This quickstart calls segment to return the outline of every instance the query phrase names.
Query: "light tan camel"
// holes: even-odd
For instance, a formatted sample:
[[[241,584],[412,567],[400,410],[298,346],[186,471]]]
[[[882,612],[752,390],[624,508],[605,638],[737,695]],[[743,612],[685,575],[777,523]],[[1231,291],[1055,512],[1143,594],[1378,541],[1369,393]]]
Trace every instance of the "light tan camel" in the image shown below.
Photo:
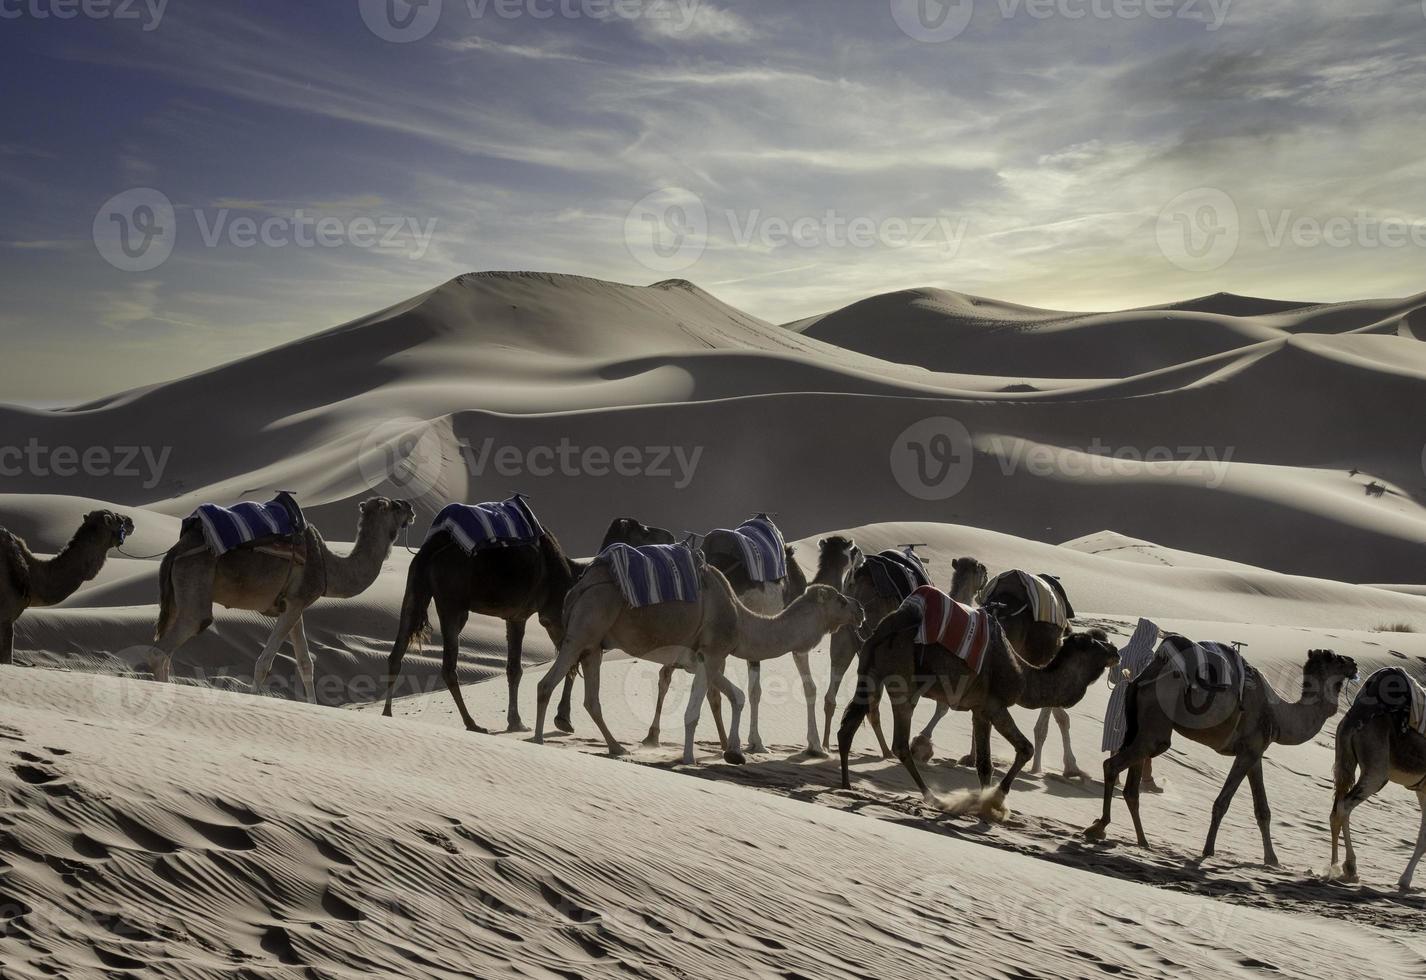
[[[1271,841],[1269,809],[1261,761],[1271,744],[1299,745],[1313,738],[1337,711],[1341,687],[1358,672],[1354,660],[1327,650],[1310,650],[1303,672],[1301,698],[1295,703],[1284,702],[1259,672],[1246,664],[1241,696],[1234,688],[1204,693],[1190,684],[1163,649],[1130,686],[1126,702],[1126,733],[1122,747],[1105,761],[1103,817],[1084,831],[1085,838],[1102,841],[1111,818],[1111,806],[1120,772],[1129,771],[1123,794],[1140,846],[1148,846],[1139,815],[1139,786],[1143,762],[1168,750],[1175,732],[1235,760],[1212,809],[1212,817],[1202,856],[1213,857],[1218,829],[1243,778],[1249,778],[1267,866],[1279,864]]]
[[[1369,677],[1337,728],[1333,805],[1330,820],[1332,847],[1328,878],[1352,882],[1357,881],[1357,865],[1351,837],[1350,820],[1353,810],[1393,781],[1415,792],[1422,815],[1415,849],[1396,886],[1403,892],[1409,891],[1415,870],[1426,850],[1426,738],[1410,724],[1413,681],[1399,668],[1388,668]],[[1345,836],[1345,864],[1337,866],[1339,836]]]
[[[108,551],[120,545],[133,530],[133,522],[127,517],[104,509],[87,514],[75,535],[57,555],[47,560],[33,554],[22,539],[0,526],[0,665],[13,664],[14,623],[27,608],[53,606],[73,595],[80,586],[96,577],[106,560]]]
[[[734,542],[720,541],[716,532],[703,542],[708,563],[725,573],[740,602],[761,615],[774,615],[804,593],[808,586],[805,576],[788,547],[787,560],[788,576],[780,583],[753,582],[742,563],[740,550]],[[853,539],[840,535],[832,535],[818,541],[819,555],[818,568],[812,584],[828,586],[840,592],[845,589],[848,577],[859,562],[861,554]],[[807,754],[814,757],[827,757],[816,727],[816,692],[810,666],[809,651],[791,651],[801,679],[808,712]],[[748,661],[749,754],[764,754],[767,750],[761,738],[758,721],[761,695],[761,661]],[[641,743],[646,746],[657,746],[660,740],[662,707],[676,665],[667,665],[660,672],[655,714],[648,734]],[[710,703],[722,733],[722,725],[717,688],[709,688]]]
[[[255,666],[254,689],[262,693],[274,659],[284,640],[291,638],[308,702],[315,701],[314,666],[305,635],[303,612],[321,597],[350,598],[363,592],[375,581],[399,533],[414,520],[414,510],[407,501],[378,497],[366,500],[359,506],[359,523],[353,551],[346,557],[333,554],[315,528],[308,525],[296,550],[283,546],[242,547],[216,558],[208,548],[198,522],[187,522],[177,544],[165,556],[160,567],[160,608],[152,667],[155,681],[168,682],[173,653],[213,624],[213,604],[263,613],[278,620]]]
[[[629,607],[608,565],[596,563],[569,592],[564,611],[565,634],[558,657],[538,686],[537,723],[533,741],[542,742],[548,701],[557,683],[579,664],[584,672],[585,707],[605,739],[611,756],[625,753],[604,722],[599,699],[600,669],[605,649],[616,649],[636,658],[693,671],[695,676],[685,715],[684,764],[693,764],[696,728],[708,687],[712,685],[731,701],[732,712],[724,758],[735,765],[744,762],[739,733],[744,696],[724,674],[729,655],[753,662],[811,649],[831,630],[860,623],[863,615],[860,605],[828,586],[814,585],[775,616],[760,615],[739,601],[726,577],[710,564],[702,566],[699,599],[693,602],[669,602],[637,609]]]
[[[971,710],[979,781],[983,789],[990,785],[993,772],[989,741],[992,726],[1015,747],[1015,759],[991,799],[991,808],[997,807],[1032,754],[1031,744],[1016,726],[1009,709],[1016,705],[1028,707],[1072,706],[1081,700],[1089,686],[1119,661],[1118,652],[1101,630],[1069,634],[1053,660],[1043,668],[1033,668],[1021,660],[994,619],[981,671],[975,674],[965,662],[938,644],[917,644],[916,637],[922,613],[915,605],[905,604],[881,621],[866,642],[860,657],[857,695],[845,710],[839,733],[843,788],[850,788],[848,761],[853,737],[874,700],[885,691],[891,702],[894,722],[893,749],[927,800],[933,800],[910,749],[911,722],[918,701],[923,695],[957,710]]]
[[[853,631],[844,629],[833,635],[831,642],[831,672],[828,689],[824,699],[824,737],[830,746],[832,721],[836,708],[836,696],[845,674],[861,648],[864,637]],[[867,611],[867,623],[878,623],[900,605],[902,598],[882,596],[877,589],[870,568],[863,564],[854,572],[846,593],[861,602]],[[986,584],[988,576],[987,567],[973,557],[959,557],[952,562],[953,575],[949,595],[955,600],[968,605],[974,603],[975,597]],[[892,758],[892,752],[886,741],[877,702],[871,705],[868,712],[870,723],[884,758]],[[945,714],[938,705],[936,717],[924,734],[929,746],[929,731]]]

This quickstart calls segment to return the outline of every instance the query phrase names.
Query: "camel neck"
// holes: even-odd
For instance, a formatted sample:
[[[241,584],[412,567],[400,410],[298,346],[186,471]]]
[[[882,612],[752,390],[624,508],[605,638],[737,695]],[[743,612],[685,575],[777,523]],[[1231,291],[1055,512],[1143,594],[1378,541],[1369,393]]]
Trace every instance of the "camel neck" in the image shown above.
[[[738,606],[738,657],[754,662],[777,657],[789,652],[804,652],[813,648],[829,630],[822,620],[819,605],[810,594],[804,593],[775,616],[765,616],[750,609],[735,598]]]
[[[1277,732],[1276,740],[1279,744],[1290,745],[1304,744],[1318,735],[1330,717],[1337,713],[1341,683],[1324,686],[1319,682],[1305,676],[1299,701],[1286,703],[1267,685],[1269,707]]]
[[[1019,704],[1027,708],[1068,707],[1078,703],[1087,689],[1104,671],[1103,655],[1097,650],[1063,651],[1042,670],[1020,663],[1024,679],[1024,685]],[[1015,656],[1013,649],[1007,649],[1010,655]]]
[[[320,537],[316,539],[325,567],[325,596],[335,598],[350,598],[362,593],[374,583],[394,544],[394,535],[376,532],[364,522],[358,528],[357,540],[348,556],[338,556],[331,551]]]
[[[107,546],[102,536],[93,529],[85,528],[76,535],[58,555],[48,561],[29,556],[29,591],[35,605],[53,605],[69,597],[82,585],[96,576],[103,565],[107,555]]]

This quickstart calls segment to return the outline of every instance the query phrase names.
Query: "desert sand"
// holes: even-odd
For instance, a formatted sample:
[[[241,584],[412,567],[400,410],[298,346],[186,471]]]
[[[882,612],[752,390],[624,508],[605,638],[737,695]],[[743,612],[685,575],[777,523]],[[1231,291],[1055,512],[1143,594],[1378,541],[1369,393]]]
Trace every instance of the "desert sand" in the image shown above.
[[[1393,890],[1420,823],[1414,796],[1392,785],[1354,817],[1363,883],[1324,883],[1335,719],[1307,745],[1272,748],[1265,761],[1281,869],[1265,869],[1246,790],[1228,813],[1215,859],[1195,861],[1229,761],[1179,739],[1155,767],[1167,790],[1143,800],[1150,849],[1136,847],[1122,805],[1102,846],[1077,836],[1098,815],[1100,785],[1062,779],[1058,732],[1050,733],[1042,771],[1019,779],[1004,823],[950,816],[923,802],[898,762],[881,760],[866,728],[857,736],[852,791],[839,791],[835,762],[800,755],[806,709],[790,659],[765,667],[762,727],[769,751],[740,768],[723,763],[706,714],[696,766],[676,765],[686,677],[675,678],[660,748],[638,748],[652,709],[656,670],[613,656],[603,669],[605,719],[633,753],[612,761],[578,705],[575,736],[473,735],[461,729],[432,648],[408,654],[394,720],[381,718],[378,698],[410,558],[399,541],[375,585],[354,600],[320,600],[306,618],[318,670],[319,706],[292,702],[296,670],[286,649],[265,698],[253,696],[250,676],[271,621],[230,611],[176,658],[177,685],[156,685],[144,675],[156,612],[158,559],[194,507],[295,491],[336,551],[349,549],[360,500],[379,493],[413,500],[413,549],[442,504],[524,494],[571,555],[590,555],[612,518],[625,515],[680,531],[731,525],[759,510],[774,513],[810,574],[820,536],[845,532],[866,552],[917,541],[942,587],[956,556],[1061,576],[1084,627],[1101,626],[1122,644],[1140,615],[1197,639],[1234,641],[1279,690],[1294,698],[1308,649],[1321,647],[1426,677],[1426,478],[1419,416],[1426,390],[1426,295],[1328,306],[1226,295],[1100,314],[1042,311],[931,288],[883,295],[791,325],[765,323],[680,280],[639,287],[535,272],[466,275],[385,311],[192,377],[50,412],[0,405],[0,446],[143,448],[165,464],[143,474],[26,472],[3,481],[0,522],[44,555],[61,550],[85,513],[104,506],[132,516],[137,532],[96,578],[56,608],[30,610],[17,622],[16,665],[0,672],[0,958],[5,976],[105,976],[150,966],[176,976],[854,976],[1167,976],[1188,970],[1226,974],[1426,976],[1426,899]],[[503,623],[474,617],[464,633],[461,678],[475,719],[498,728],[505,708]],[[921,420],[948,418],[965,430],[954,493],[910,490],[900,443]],[[970,788],[968,717],[954,713],[941,727],[927,778],[939,792]],[[1107,686],[1098,683],[1070,714],[1079,763],[1096,773]],[[532,623],[521,707],[528,722],[550,640]],[[829,666],[825,642],[812,656],[821,699]]]

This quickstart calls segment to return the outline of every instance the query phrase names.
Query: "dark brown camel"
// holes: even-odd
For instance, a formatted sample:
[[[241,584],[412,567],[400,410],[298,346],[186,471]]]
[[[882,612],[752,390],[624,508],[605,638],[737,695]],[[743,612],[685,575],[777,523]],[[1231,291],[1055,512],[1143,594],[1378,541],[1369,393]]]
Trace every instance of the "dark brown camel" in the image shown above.
[[[128,517],[104,510],[87,513],[76,533],[63,550],[50,559],[42,559],[32,553],[22,539],[0,526],[0,665],[13,664],[14,623],[27,608],[51,606],[63,601],[73,594],[85,583],[95,578],[106,561],[109,550],[118,546],[133,530],[133,523]]]
[[[1267,866],[1279,865],[1271,840],[1269,809],[1261,760],[1271,744],[1299,745],[1315,737],[1337,710],[1341,687],[1358,672],[1354,660],[1327,650],[1310,650],[1303,672],[1301,697],[1296,703],[1284,702],[1258,671],[1246,666],[1241,695],[1233,688],[1205,693],[1190,685],[1167,652],[1162,649],[1133,683],[1126,700],[1126,734],[1122,747],[1105,761],[1103,817],[1083,832],[1089,840],[1102,840],[1111,819],[1111,806],[1120,772],[1129,771],[1123,794],[1140,846],[1148,847],[1139,814],[1139,785],[1143,762],[1168,750],[1175,732],[1235,760],[1212,809],[1212,817],[1202,856],[1213,857],[1218,829],[1243,778],[1249,778]]]
[[[429,633],[428,609],[434,598],[443,640],[443,677],[468,731],[488,731],[475,723],[463,701],[457,670],[461,633],[471,612],[505,619],[507,626],[508,731],[529,731],[521,722],[517,695],[522,675],[522,646],[528,618],[535,614],[558,650],[563,634],[563,607],[566,594],[587,566],[566,556],[554,536],[547,531],[532,544],[482,550],[468,556],[446,532],[427,539],[411,562],[396,639],[389,659],[384,716],[391,716],[392,700],[402,660],[412,639]],[[567,677],[554,724],[565,732],[573,731],[570,716],[571,678]]]
[[[992,726],[1015,748],[1015,758],[988,805],[997,808],[1032,753],[1032,746],[1016,725],[1008,709],[1016,705],[1028,707],[1072,706],[1082,698],[1088,686],[1118,662],[1118,653],[1101,630],[1069,635],[1049,665],[1039,669],[1028,666],[1012,649],[1001,627],[991,619],[991,633],[981,673],[974,673],[966,663],[941,646],[915,642],[922,611],[906,603],[882,620],[865,644],[860,657],[857,695],[845,710],[839,732],[843,788],[850,788],[848,761],[853,738],[873,702],[884,690],[893,706],[893,749],[928,802],[933,800],[910,750],[911,722],[918,701],[923,695],[952,708],[972,711],[978,775],[982,789],[989,787],[993,772],[989,743]]]
[[[833,635],[831,642],[831,671],[828,689],[824,699],[824,737],[830,745],[832,724],[836,705],[836,696],[846,672],[856,658],[865,637],[844,629]],[[856,569],[848,585],[847,594],[861,603],[866,611],[868,624],[879,623],[900,605],[900,598],[882,596],[877,589],[870,569],[864,564]],[[961,603],[971,604],[979,590],[986,584],[988,572],[985,566],[973,557],[959,557],[952,562],[953,575],[949,595]],[[883,758],[891,758],[892,754],[885,737],[879,711],[879,703],[873,703],[868,711],[872,728],[878,742]]]
[[[1329,878],[1351,882],[1357,881],[1357,864],[1351,836],[1350,820],[1353,810],[1392,781],[1415,792],[1422,815],[1414,852],[1396,885],[1401,892],[1409,891],[1416,867],[1426,852],[1426,737],[1410,724],[1413,680],[1401,668],[1386,668],[1369,677],[1337,728],[1333,804],[1330,821],[1332,844]],[[1337,865],[1339,836],[1345,836],[1346,858],[1340,870]]]

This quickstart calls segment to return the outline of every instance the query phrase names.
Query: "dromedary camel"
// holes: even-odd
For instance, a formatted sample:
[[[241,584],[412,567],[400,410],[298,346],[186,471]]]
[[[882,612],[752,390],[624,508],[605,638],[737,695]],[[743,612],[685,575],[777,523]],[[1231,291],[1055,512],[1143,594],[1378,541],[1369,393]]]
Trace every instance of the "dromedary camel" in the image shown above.
[[[1233,687],[1205,693],[1190,683],[1163,648],[1133,683],[1126,700],[1127,729],[1122,747],[1104,762],[1104,800],[1102,817],[1083,832],[1089,840],[1102,840],[1111,819],[1111,806],[1120,772],[1129,770],[1123,795],[1133,822],[1139,846],[1148,846],[1139,815],[1139,786],[1143,762],[1168,750],[1175,732],[1235,760],[1212,809],[1212,818],[1203,851],[1204,858],[1213,856],[1220,823],[1245,775],[1250,783],[1267,866],[1278,866],[1270,835],[1270,814],[1261,761],[1271,744],[1299,745],[1313,738],[1337,711],[1341,687],[1358,673],[1354,660],[1327,650],[1312,650],[1304,667],[1300,700],[1294,703],[1284,702],[1260,673],[1245,663],[1241,695]]]
[[[831,642],[831,672],[828,689],[824,699],[824,738],[830,746],[833,716],[836,709],[836,696],[846,672],[856,657],[864,638],[853,631],[843,629],[833,636]],[[846,593],[861,602],[866,610],[868,623],[879,623],[899,606],[904,597],[891,597],[880,595],[869,566],[863,565],[853,574]],[[949,595],[960,603],[972,604],[976,595],[986,583],[988,575],[986,567],[973,557],[959,557],[952,562],[953,575]],[[891,758],[892,753],[886,741],[879,711],[879,701],[869,707],[869,719],[884,759]],[[938,709],[937,720],[945,714]]]
[[[1393,781],[1415,792],[1422,815],[1415,849],[1397,885],[1400,892],[1409,891],[1416,867],[1426,852],[1426,737],[1411,725],[1412,685],[1416,684],[1401,668],[1384,668],[1368,678],[1337,728],[1334,797],[1330,820],[1332,847],[1328,877],[1350,882],[1357,881],[1357,867],[1349,823],[1353,810]],[[1337,864],[1339,836],[1345,837],[1345,863],[1339,868]]]
[[[375,581],[399,533],[414,520],[414,510],[407,501],[375,496],[360,503],[356,541],[349,556],[332,554],[316,528],[308,524],[297,552],[265,547],[242,547],[216,558],[206,543],[199,522],[186,522],[178,542],[166,553],[160,568],[160,605],[152,667],[155,681],[168,682],[175,651],[213,624],[213,604],[276,616],[275,626],[256,663],[253,689],[264,690],[270,669],[284,641],[291,638],[307,701],[315,702],[314,664],[306,641],[303,612],[321,597],[351,598],[365,591]]]
[[[457,672],[461,633],[471,613],[501,618],[506,621],[508,706],[507,727],[510,732],[528,732],[519,715],[518,691],[523,673],[522,648],[528,618],[536,616],[558,650],[563,636],[562,616],[567,593],[588,566],[567,556],[553,535],[546,529],[535,543],[484,549],[467,555],[445,531],[428,538],[411,562],[396,638],[389,658],[384,716],[389,717],[400,666],[411,640],[429,633],[428,609],[434,598],[443,640],[443,677],[468,731],[489,733],[471,717],[464,703]],[[566,675],[564,691],[555,722],[562,731],[571,732],[570,705],[573,672]],[[608,534],[636,534],[641,525],[629,518],[614,521]]]
[[[714,531],[703,541],[703,549],[709,564],[723,572],[740,601],[750,609],[763,615],[773,615],[789,604],[797,588],[794,576],[801,576],[801,571],[789,554],[788,577],[793,583],[752,581],[744,564],[741,548],[726,532]],[[812,584],[828,586],[840,592],[845,588],[847,578],[861,555],[853,540],[839,534],[820,539],[818,568]],[[816,723],[816,690],[810,667],[809,650],[794,651],[794,661],[802,681],[807,713],[807,755],[824,758],[826,754]],[[759,731],[759,711],[762,689],[760,660],[750,660],[748,666],[749,754],[761,754],[767,751]],[[651,729],[650,735],[656,738],[657,730]],[[665,683],[661,674],[661,689]]]
[[[1050,622],[1037,621],[1023,582],[1017,575],[1001,579],[992,592],[983,594],[977,589],[977,598],[984,605],[1001,607],[995,614],[1012,648],[1031,666],[1042,667],[1053,659],[1071,630]],[[1070,735],[1070,719],[1065,705],[1041,709],[1034,729],[1033,755],[1028,772],[1039,773],[1042,768],[1042,755],[1052,717],[1060,732],[1062,741],[1065,777],[1089,779],[1089,775],[1080,768],[1074,755]],[[919,763],[926,764],[934,753],[932,734],[950,708],[939,704],[924,730],[912,740],[912,752]],[[970,750],[958,763],[970,767],[977,765],[973,738]]]
[[[53,606],[73,595],[80,586],[96,577],[104,564],[109,550],[120,545],[133,530],[133,523],[128,517],[105,510],[88,513],[74,536],[58,554],[48,560],[37,557],[17,535],[0,526],[0,665],[13,664],[14,623],[27,608]]]
[[[1016,705],[1035,708],[1075,705],[1090,685],[1118,661],[1118,652],[1101,630],[1069,634],[1051,662],[1043,668],[1030,667],[1015,653],[998,623],[989,616],[990,634],[980,673],[974,672],[965,662],[939,644],[917,644],[916,638],[922,611],[908,602],[883,619],[866,642],[860,657],[857,695],[845,710],[839,733],[843,788],[850,788],[848,760],[853,739],[873,700],[885,690],[891,701],[894,722],[893,749],[927,800],[932,798],[910,750],[911,721],[919,698],[925,696],[956,709],[972,711],[978,775],[982,789],[989,786],[993,772],[989,741],[992,726],[1015,747],[1015,759],[991,799],[992,808],[999,805],[1033,751],[1030,743],[1016,725],[1008,709]]]
[[[692,602],[669,602],[633,609],[626,602],[612,571],[602,562],[589,570],[570,592],[565,611],[565,633],[558,657],[539,685],[535,742],[542,742],[546,709],[555,684],[578,665],[584,670],[585,707],[605,739],[611,756],[626,752],[605,725],[599,699],[600,669],[605,649],[617,649],[637,658],[694,671],[694,684],[685,713],[684,765],[694,763],[694,735],[708,685],[716,686],[729,700],[733,709],[723,758],[736,765],[744,762],[738,729],[745,697],[724,674],[729,655],[755,662],[813,648],[828,632],[862,620],[861,606],[829,586],[811,584],[804,594],[774,616],[764,616],[748,608],[737,597],[725,576],[709,563],[701,567],[699,599]]]

